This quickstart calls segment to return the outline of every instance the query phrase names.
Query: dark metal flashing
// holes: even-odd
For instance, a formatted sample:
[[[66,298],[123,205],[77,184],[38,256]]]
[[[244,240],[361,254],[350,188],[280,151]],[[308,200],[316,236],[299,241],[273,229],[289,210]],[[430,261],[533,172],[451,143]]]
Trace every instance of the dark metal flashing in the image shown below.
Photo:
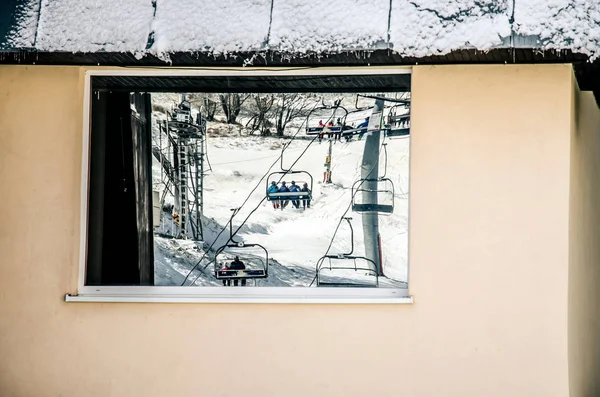
[[[278,67],[301,66],[377,66],[431,64],[447,64],[534,63],[563,63],[584,62],[588,59],[586,55],[573,53],[569,50],[562,51],[519,48],[498,48],[487,51],[482,51],[469,49],[457,50],[447,54],[422,57],[411,57],[403,56],[391,50],[351,51],[326,54],[291,54],[274,51],[216,54],[201,52],[183,52],[171,53],[166,57],[159,57],[147,52],[140,58],[131,53],[104,52],[84,53],[58,52],[43,52],[31,50],[7,51],[0,51],[0,64],[16,64],[106,66],[139,67],[157,66],[188,67],[202,67],[269,66]]]
[[[316,92],[401,92],[410,91],[411,74],[378,74],[372,75],[336,76],[328,75],[294,76],[286,76],[276,75],[265,78],[261,76],[117,76],[92,76],[92,90],[104,91],[181,92],[221,92],[240,93],[253,92],[257,93]]]

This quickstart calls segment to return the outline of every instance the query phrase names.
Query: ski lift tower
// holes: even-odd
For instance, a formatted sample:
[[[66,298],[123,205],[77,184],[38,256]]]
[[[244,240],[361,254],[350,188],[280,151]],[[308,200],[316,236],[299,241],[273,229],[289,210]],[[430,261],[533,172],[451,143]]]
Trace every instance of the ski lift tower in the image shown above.
[[[188,226],[191,227],[192,236],[194,240],[203,240],[203,232],[201,218],[203,206],[203,190],[205,134],[206,123],[199,113],[195,123],[191,111],[191,104],[182,96],[181,101],[167,120],[168,131],[175,139],[176,144],[174,149],[175,187],[175,203],[176,209],[179,213],[179,223],[176,237],[186,239],[190,237]],[[188,195],[188,191],[192,191],[193,201],[191,207]],[[190,216],[193,210],[195,216]],[[192,164],[195,168],[192,173]]]
[[[361,168],[361,179],[364,183],[362,192],[364,203],[374,204],[378,204],[377,184],[379,169],[380,141],[381,137],[384,103],[383,99],[377,98],[368,124]],[[378,216],[377,212],[368,212],[362,214],[362,218],[364,238],[365,252],[367,258],[377,265],[377,276],[381,275],[381,259],[379,243],[379,229]]]

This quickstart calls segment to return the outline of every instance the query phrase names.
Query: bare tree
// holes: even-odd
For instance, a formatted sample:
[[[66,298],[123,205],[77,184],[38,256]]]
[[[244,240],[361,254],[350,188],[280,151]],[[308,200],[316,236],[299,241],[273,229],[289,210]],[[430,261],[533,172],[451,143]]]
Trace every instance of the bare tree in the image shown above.
[[[293,94],[279,94],[278,103],[275,107],[275,123],[277,136],[283,136],[287,125],[289,122],[298,117],[306,116],[308,112],[308,109],[311,103],[308,96],[302,94],[297,93]]]
[[[258,130],[262,136],[269,134],[272,123],[267,116],[268,113],[271,109],[275,101],[275,95],[263,95],[257,94],[253,95],[254,103],[252,116],[246,124],[246,127],[253,131]]]
[[[207,95],[204,99],[203,103],[204,107],[204,114],[207,121],[214,121],[215,114],[217,109],[218,102],[208,96]]]
[[[221,94],[219,97],[224,112],[226,117],[226,122],[229,124],[235,124],[238,116],[241,110],[242,104],[248,99],[249,95],[243,96],[239,94]]]
[[[218,97],[214,94],[189,94],[188,97],[191,103],[198,108],[202,109],[202,116],[208,121],[214,121],[215,117],[216,111],[220,102]]]

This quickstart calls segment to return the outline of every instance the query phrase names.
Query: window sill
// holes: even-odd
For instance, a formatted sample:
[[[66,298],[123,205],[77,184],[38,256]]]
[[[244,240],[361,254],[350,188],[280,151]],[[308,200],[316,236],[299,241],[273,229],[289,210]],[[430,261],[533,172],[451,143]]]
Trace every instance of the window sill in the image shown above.
[[[360,288],[326,288],[299,290],[295,291],[288,287],[278,288],[264,288],[258,289],[252,288],[234,287],[228,290],[216,287],[202,287],[202,293],[197,288],[181,287],[82,287],[77,295],[66,294],[65,302],[94,302],[117,303],[220,303],[287,304],[413,304],[413,297],[409,296],[407,289],[378,289],[368,290]]]

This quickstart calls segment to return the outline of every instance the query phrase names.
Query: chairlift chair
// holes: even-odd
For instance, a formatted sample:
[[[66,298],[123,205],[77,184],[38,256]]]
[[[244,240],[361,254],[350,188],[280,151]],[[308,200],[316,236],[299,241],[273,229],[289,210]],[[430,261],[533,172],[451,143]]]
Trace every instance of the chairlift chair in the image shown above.
[[[410,113],[406,113],[408,114],[394,115],[388,115],[388,121],[387,119],[388,124],[392,127],[399,125],[399,129],[400,128],[406,124],[410,124]]]
[[[397,109],[409,109],[410,101],[405,103],[400,103],[396,104],[390,108],[388,113],[386,125],[386,136],[391,137],[406,136],[410,134],[410,110],[406,113],[401,114],[397,114]]]
[[[377,266],[374,261],[363,256],[342,255],[326,255],[320,258],[316,266],[316,279],[317,287],[352,287],[357,288],[378,287],[379,285]]]
[[[397,103],[395,104],[389,108],[387,121],[391,124],[404,121],[408,118],[410,118],[410,110],[409,103]],[[409,113],[398,114],[396,113],[400,109],[409,109]]]
[[[278,171],[270,173],[266,181],[266,186],[265,190],[268,200],[278,200],[293,197],[298,197],[298,200],[312,199],[313,182],[313,178],[311,174],[305,171],[289,171]],[[281,182],[285,181],[288,187],[290,182],[283,179],[286,175],[290,175],[290,181],[293,180],[297,186],[302,187],[303,183],[307,183],[309,186],[309,192],[304,192],[300,191],[296,192],[268,192],[268,189],[272,181]],[[294,177],[294,175],[299,175],[301,178]],[[280,178],[274,177],[280,175]]]
[[[214,273],[216,278],[220,280],[234,280],[257,279],[263,279],[268,277],[268,263],[269,261],[268,252],[261,244],[247,244],[240,242],[238,243],[229,243],[221,247],[216,251],[214,263]],[[237,255],[242,263],[243,262],[246,268],[237,270],[235,269],[224,269],[225,266],[229,267],[229,265]]]
[[[346,119],[348,115],[348,110],[339,104],[335,105],[325,105],[323,102],[323,105],[319,107],[312,109],[307,116],[306,121],[306,131],[307,135],[317,135],[322,132],[324,127],[315,126],[311,126],[312,115],[316,112],[324,110],[333,110],[332,115],[326,120],[328,121],[337,122],[337,119],[340,119],[341,125],[334,125],[328,128],[326,132],[332,134],[338,133],[350,127],[346,127]],[[342,117],[335,117],[339,108],[343,113]]]
[[[394,186],[392,181],[388,178],[379,178],[377,179],[361,179],[355,182],[352,187],[352,211],[359,213],[376,213],[389,214],[393,213],[394,205]],[[372,193],[376,202],[368,202],[364,196],[367,196]]]

